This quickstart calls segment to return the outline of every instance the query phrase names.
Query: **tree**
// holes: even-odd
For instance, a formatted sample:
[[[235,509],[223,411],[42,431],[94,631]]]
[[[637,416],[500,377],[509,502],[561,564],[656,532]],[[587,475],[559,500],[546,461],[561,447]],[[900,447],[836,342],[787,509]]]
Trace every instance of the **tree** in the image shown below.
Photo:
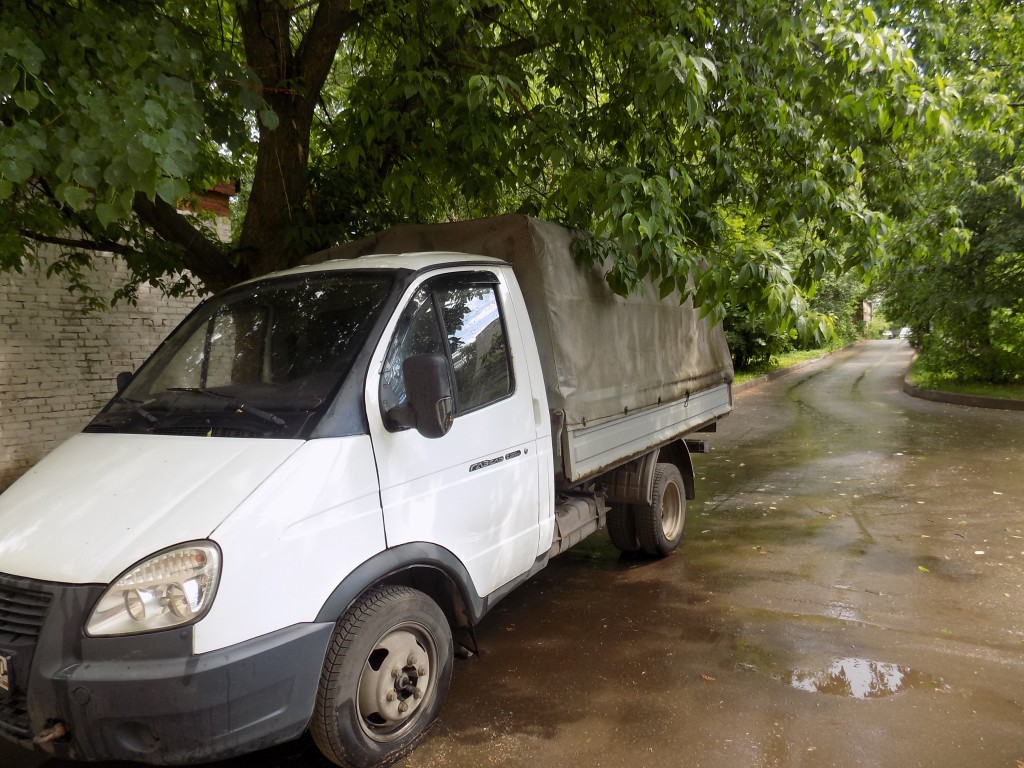
[[[973,165],[974,185],[960,200],[966,229],[972,234],[969,248],[946,259],[920,264],[911,269],[893,268],[886,281],[886,313],[897,322],[913,328],[921,351],[920,365],[924,370],[941,375],[955,374],[960,380],[1004,383],[1020,381],[1024,370],[1024,209],[1014,189],[993,182],[1005,175],[1010,162],[989,156],[987,163],[978,158]]]
[[[962,106],[951,128],[956,142],[905,148],[906,163],[953,170],[920,190],[911,203],[923,211],[946,212],[944,218],[956,221],[947,230],[960,244],[925,258],[926,241],[918,241],[909,227],[900,248],[893,249],[884,271],[886,315],[897,323],[911,327],[922,353],[920,363],[925,370],[970,380],[1001,382],[1019,380],[1024,366],[1024,159],[1020,149],[1024,128],[1018,110],[1024,106],[1024,3],[949,3],[914,19],[920,41],[919,60],[939,77],[957,84]]]
[[[802,318],[813,317],[825,327],[801,333],[799,327],[785,327],[746,305],[728,305],[724,321],[725,332],[734,363],[739,371],[772,362],[773,358],[795,349],[820,349],[826,340],[829,346],[848,344],[856,340],[864,330],[856,320],[862,303],[867,296],[868,289],[863,280],[850,272],[838,275],[827,273],[809,289],[801,292],[800,300],[807,304],[796,313]],[[802,259],[801,242],[782,243],[780,250],[786,263],[793,267]]]
[[[299,262],[309,251],[404,220],[428,221],[521,211],[596,233],[581,256],[605,262],[611,287],[625,293],[645,278],[692,297],[716,318],[735,305],[763,315],[774,328],[828,329],[801,296],[826,274],[870,272],[885,256],[896,231],[910,231],[932,255],[955,246],[942,224],[901,203],[947,166],[900,164],[902,146],[936,144],[949,136],[958,101],[952,84],[918,66],[903,5],[885,13],[840,0],[772,0],[762,3],[590,0],[502,3],[491,0],[358,3],[344,0],[299,3],[286,0],[104,2],[97,0],[26,0],[0,9],[0,259],[4,268],[22,268],[37,242],[56,243],[65,255],[56,267],[84,287],[90,247],[124,257],[137,279],[189,290],[191,274],[208,290]],[[220,246],[195,220],[174,214],[177,202],[224,178],[243,179],[240,225],[231,244]],[[795,269],[785,263],[777,243],[802,243]]]

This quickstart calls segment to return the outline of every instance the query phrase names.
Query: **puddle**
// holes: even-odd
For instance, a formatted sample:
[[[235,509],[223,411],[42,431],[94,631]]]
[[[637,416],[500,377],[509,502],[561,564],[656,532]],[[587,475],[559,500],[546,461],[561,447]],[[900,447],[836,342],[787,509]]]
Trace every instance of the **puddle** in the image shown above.
[[[858,658],[844,658],[833,661],[825,671],[813,671],[799,670],[792,673],[790,680],[791,686],[799,690],[862,699],[880,698],[893,695],[909,688],[945,688],[942,681],[904,666]]]

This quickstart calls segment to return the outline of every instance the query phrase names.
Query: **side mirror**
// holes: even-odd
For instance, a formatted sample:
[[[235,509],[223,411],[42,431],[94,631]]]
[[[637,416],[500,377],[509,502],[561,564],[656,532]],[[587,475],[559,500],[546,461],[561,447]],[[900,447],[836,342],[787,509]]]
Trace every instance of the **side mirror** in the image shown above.
[[[133,379],[133,374],[129,371],[122,371],[117,374],[116,379],[117,394],[122,393],[127,387]]]
[[[389,409],[388,416],[399,425],[413,427],[424,437],[433,439],[443,437],[451,428],[454,417],[454,401],[447,360],[442,354],[418,354],[403,360],[403,372],[408,400],[407,405]]]

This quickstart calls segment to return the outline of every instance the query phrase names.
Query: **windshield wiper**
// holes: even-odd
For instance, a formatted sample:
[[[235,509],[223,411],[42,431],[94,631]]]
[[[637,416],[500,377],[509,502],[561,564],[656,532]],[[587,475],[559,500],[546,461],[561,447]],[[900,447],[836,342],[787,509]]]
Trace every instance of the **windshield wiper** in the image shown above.
[[[114,398],[114,402],[123,403],[130,409],[150,423],[154,424],[158,422],[158,418],[145,408],[143,406],[140,401],[125,397],[123,395],[119,395]]]
[[[279,426],[285,426],[287,422],[279,417],[266,411],[247,405],[233,396],[208,389],[199,387],[168,387],[166,391],[177,392],[184,392],[204,395],[228,401],[229,406],[234,409],[236,413],[249,414],[269,423]]]

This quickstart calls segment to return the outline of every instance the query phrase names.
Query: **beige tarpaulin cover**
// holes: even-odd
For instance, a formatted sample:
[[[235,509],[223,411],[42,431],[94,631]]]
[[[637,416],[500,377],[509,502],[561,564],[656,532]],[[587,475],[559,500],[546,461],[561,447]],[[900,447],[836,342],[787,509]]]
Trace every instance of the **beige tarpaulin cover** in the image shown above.
[[[660,301],[652,287],[643,294],[620,298],[608,288],[600,269],[581,266],[572,255],[573,232],[560,226],[517,214],[492,218],[434,225],[404,225],[315,254],[309,263],[376,253],[398,253],[446,250],[500,258],[512,264],[523,291],[539,347],[550,408],[564,410],[567,425],[593,425],[639,409],[673,401],[733,379],[733,367],[721,325],[711,327],[688,302],[680,306],[678,293]]]

